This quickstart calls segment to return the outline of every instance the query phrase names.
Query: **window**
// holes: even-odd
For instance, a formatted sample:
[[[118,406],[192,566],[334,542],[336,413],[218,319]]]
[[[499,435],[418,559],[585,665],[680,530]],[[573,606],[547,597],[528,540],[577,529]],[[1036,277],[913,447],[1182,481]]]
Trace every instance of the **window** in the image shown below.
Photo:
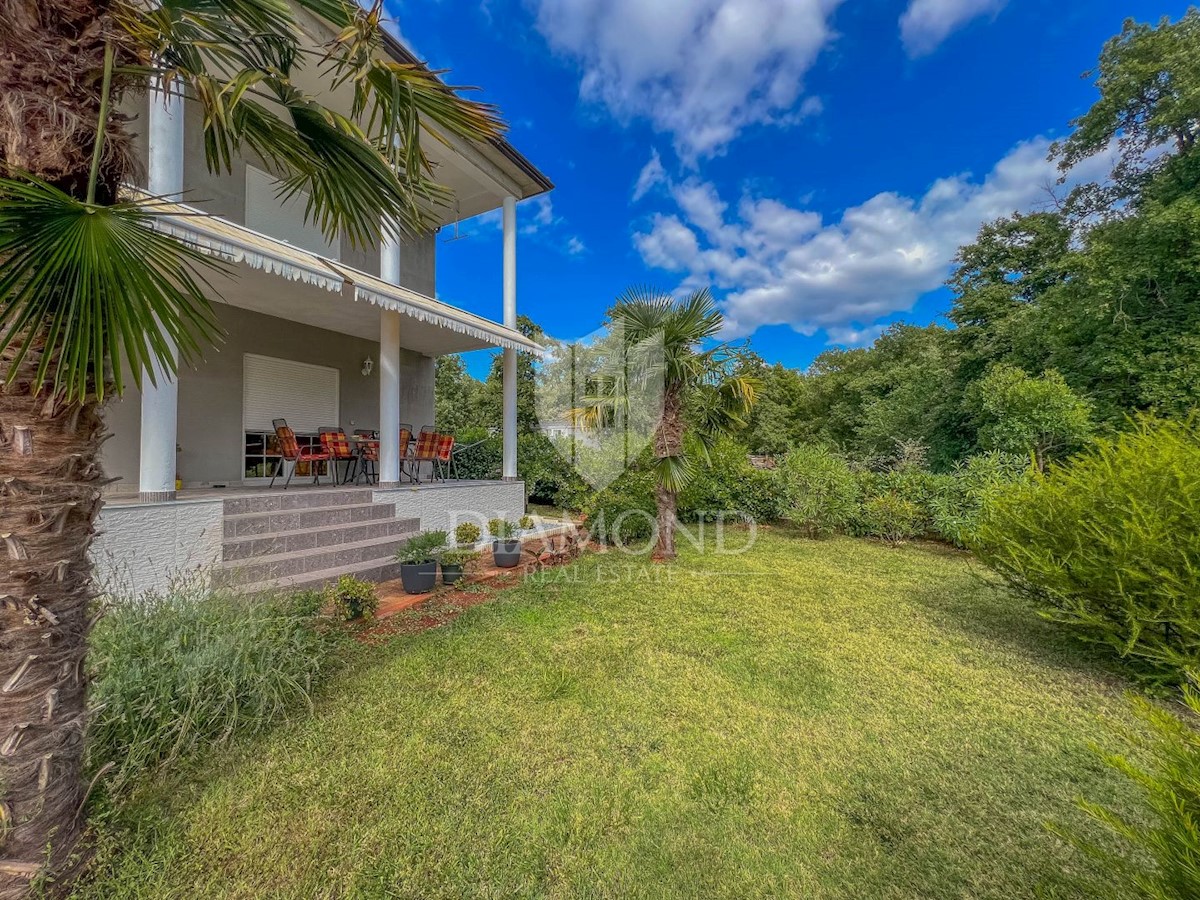
[[[279,453],[274,433],[273,419],[284,418],[296,433],[300,447],[315,447],[319,445],[319,432],[322,428],[339,426],[339,399],[340,371],[334,368],[253,354],[244,354],[243,374],[244,479],[269,478],[277,469]],[[310,474],[308,462],[297,467],[296,478]]]
[[[328,241],[316,223],[305,220],[305,212],[309,197],[301,190],[282,203],[278,197],[279,184],[272,176],[251,166],[246,166],[246,199],[245,222],[247,227],[263,234],[332,259],[340,259],[340,240]]]

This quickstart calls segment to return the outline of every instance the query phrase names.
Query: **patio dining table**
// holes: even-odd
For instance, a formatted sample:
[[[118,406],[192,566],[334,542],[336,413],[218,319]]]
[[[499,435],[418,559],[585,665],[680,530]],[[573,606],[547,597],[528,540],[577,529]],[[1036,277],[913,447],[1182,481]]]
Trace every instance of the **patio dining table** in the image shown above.
[[[354,463],[348,470],[344,484],[349,482],[352,476],[356,485],[359,478],[365,476],[369,479],[373,478],[377,483],[380,440],[365,435],[355,434],[349,438],[353,449]],[[372,472],[368,473],[367,468],[367,462],[372,464]]]

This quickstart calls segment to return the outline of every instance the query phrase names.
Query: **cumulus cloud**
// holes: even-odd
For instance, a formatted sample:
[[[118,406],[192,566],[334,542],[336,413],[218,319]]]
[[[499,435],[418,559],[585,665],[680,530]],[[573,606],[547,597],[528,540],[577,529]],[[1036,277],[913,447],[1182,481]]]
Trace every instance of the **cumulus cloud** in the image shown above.
[[[946,277],[958,246],[972,241],[982,223],[1007,214],[1047,206],[1058,172],[1046,158],[1049,140],[1039,138],[1017,145],[980,180],[965,173],[938,179],[919,198],[886,191],[843,211],[839,219],[828,222],[816,211],[793,207],[776,199],[745,196],[734,207],[727,203],[712,184],[693,178],[669,186],[675,210],[657,213],[633,241],[646,264],[680,274],[685,288],[709,284],[722,293],[728,336],[747,336],[762,326],[784,324],[807,336],[823,329],[833,343],[860,343],[877,333],[879,319],[911,308],[921,295],[938,288]],[[1102,179],[1111,168],[1111,158],[1099,156],[1083,163],[1072,175],[1071,181]]]
[[[901,37],[908,56],[914,58],[929,54],[951,34],[973,19],[986,15],[995,15],[1005,4],[1007,0],[911,0],[900,19]]]
[[[581,97],[605,106],[621,122],[643,117],[659,131],[672,135],[677,152],[688,162],[720,152],[742,129],[755,124],[788,124],[820,111],[819,99],[801,100],[805,75],[832,34],[828,21],[841,0],[527,0],[535,7],[537,27],[554,50],[575,61],[582,68]]]

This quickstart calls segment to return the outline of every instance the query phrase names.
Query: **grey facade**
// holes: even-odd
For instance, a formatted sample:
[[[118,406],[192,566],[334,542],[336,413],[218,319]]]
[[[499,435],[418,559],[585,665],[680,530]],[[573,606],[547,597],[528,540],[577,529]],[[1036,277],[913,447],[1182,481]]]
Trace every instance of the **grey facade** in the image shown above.
[[[222,304],[217,313],[227,336],[221,344],[208,350],[204,360],[194,368],[183,368],[179,375],[178,434],[178,472],[186,487],[201,487],[215,484],[240,485],[243,473],[243,355],[252,353],[336,368],[340,373],[340,406],[342,421],[338,423],[349,433],[356,428],[377,430],[379,422],[379,369],[367,377],[360,374],[365,357],[379,358],[378,343]],[[107,476],[121,479],[109,489],[116,493],[137,493],[140,437],[140,397],[134,387],[120,400],[108,405],[104,416],[112,436],[104,446],[103,461]],[[402,349],[401,370],[401,419],[418,427],[434,422],[434,359]]]

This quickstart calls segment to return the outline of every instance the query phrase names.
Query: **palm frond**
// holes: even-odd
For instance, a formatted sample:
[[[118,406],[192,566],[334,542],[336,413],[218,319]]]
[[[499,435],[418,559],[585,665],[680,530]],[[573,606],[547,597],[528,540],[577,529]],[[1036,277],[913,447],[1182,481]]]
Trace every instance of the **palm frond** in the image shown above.
[[[465,100],[425,67],[380,58],[382,7],[378,3],[367,11],[351,0],[302,0],[298,5],[329,20],[340,33],[319,51],[308,50],[289,0],[168,0],[150,9],[128,0],[117,19],[143,57],[145,70],[185,85],[185,96],[202,107],[206,161],[213,170],[229,170],[236,155],[245,147],[259,156],[279,179],[282,198],[305,191],[307,216],[329,236],[340,234],[359,247],[373,243],[389,228],[405,239],[425,233],[436,224],[430,209],[450,204],[452,191],[437,183],[421,147],[422,134],[431,133],[442,139],[437,129],[472,140],[487,140],[504,130],[494,107]],[[340,115],[300,88],[297,76],[307,63],[318,67],[332,90],[347,82],[353,86],[353,108],[348,115]]]
[[[4,381],[10,384],[30,350],[41,341],[51,350],[42,357],[36,375],[37,387],[47,386],[73,400],[93,394],[103,399],[108,365],[118,394],[123,390],[123,365],[128,365],[140,387],[142,370],[153,370],[155,362],[172,374],[176,370],[175,347],[185,361],[199,353],[200,340],[211,341],[220,333],[204,290],[203,270],[215,267],[215,261],[153,227],[160,200],[140,199],[103,207],[81,201],[38,179],[30,177],[0,179],[0,259],[6,260],[0,274],[0,353],[13,350]]]

